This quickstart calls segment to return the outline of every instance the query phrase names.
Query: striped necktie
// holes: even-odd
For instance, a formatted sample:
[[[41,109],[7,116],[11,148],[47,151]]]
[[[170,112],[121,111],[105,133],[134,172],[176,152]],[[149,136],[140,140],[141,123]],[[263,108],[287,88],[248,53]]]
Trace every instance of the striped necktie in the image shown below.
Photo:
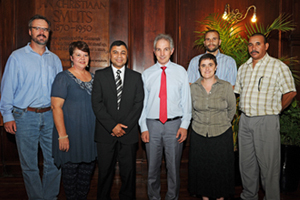
[[[122,91],[123,87],[122,86],[122,81],[120,75],[121,71],[119,70],[117,70],[116,80],[114,81],[116,81],[117,97],[117,108],[119,111],[120,106]]]

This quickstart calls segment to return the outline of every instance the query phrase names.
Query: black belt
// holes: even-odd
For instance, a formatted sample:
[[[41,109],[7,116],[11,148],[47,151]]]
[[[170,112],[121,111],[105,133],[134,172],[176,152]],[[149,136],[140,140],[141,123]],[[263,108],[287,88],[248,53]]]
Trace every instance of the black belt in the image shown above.
[[[176,120],[182,118],[181,116],[179,116],[172,118],[168,118],[167,121],[171,121]],[[160,121],[160,119],[156,119],[154,120]]]

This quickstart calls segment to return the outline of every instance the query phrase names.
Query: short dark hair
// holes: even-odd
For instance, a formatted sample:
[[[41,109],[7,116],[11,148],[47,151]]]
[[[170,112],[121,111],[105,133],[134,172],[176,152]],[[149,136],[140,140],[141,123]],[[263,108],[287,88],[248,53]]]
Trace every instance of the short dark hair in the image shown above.
[[[90,50],[88,44],[83,41],[75,41],[77,42],[72,42],[69,46],[69,52],[70,56],[72,56],[74,52],[74,51],[76,48],[84,52],[85,52],[89,53],[87,54],[90,55]]]
[[[37,19],[41,19],[46,21],[48,25],[48,29],[52,28],[51,27],[51,22],[45,17],[41,15],[37,14],[33,16],[28,22],[28,28],[30,29],[32,26],[32,22]]]
[[[220,35],[218,31],[216,30],[207,30],[209,31],[205,32],[204,39],[205,39],[207,34],[210,33],[214,32],[218,34],[218,39],[220,39]]]
[[[255,33],[251,35],[251,37],[256,36],[262,36],[264,39],[264,44],[268,43],[267,40],[267,38],[264,34],[260,33]]]
[[[121,45],[125,46],[125,47],[128,52],[128,48],[126,44],[126,43],[120,40],[117,40],[113,42],[110,46],[109,53],[113,47],[116,46],[123,46]]]
[[[204,54],[204,55],[200,57],[198,65],[199,67],[202,61],[207,59],[212,60],[213,60],[213,61],[217,67],[217,63],[216,58],[213,54],[208,53]]]

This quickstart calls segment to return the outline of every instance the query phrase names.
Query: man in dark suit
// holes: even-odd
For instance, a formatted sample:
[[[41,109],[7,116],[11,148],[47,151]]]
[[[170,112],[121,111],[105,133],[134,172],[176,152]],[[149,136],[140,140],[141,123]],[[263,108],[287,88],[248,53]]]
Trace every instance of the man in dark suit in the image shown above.
[[[111,66],[104,69],[96,71],[93,85],[92,98],[92,106],[97,119],[96,123],[95,140],[97,142],[98,160],[98,180],[97,199],[105,200],[109,200],[112,183],[114,176],[115,164],[118,159],[122,184],[119,194],[120,200],[131,200],[135,199],[136,160],[136,152],[138,140],[138,120],[142,111],[144,94],[141,74],[130,69],[126,68],[128,53],[127,45],[122,41],[114,41],[110,47],[110,56]]]

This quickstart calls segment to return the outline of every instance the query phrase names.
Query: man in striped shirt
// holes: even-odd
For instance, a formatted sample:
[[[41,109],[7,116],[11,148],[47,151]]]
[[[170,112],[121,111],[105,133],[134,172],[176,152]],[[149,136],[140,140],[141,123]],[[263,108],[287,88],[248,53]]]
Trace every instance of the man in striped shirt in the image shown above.
[[[293,77],[288,67],[284,63],[279,60],[269,56],[267,52],[269,45],[264,35],[260,33],[255,33],[249,39],[248,48],[251,58],[239,68],[236,82],[234,92],[240,94],[240,100],[239,107],[242,112],[239,125],[239,132],[238,137],[239,145],[240,171],[244,190],[241,195],[241,199],[254,200],[258,200],[259,177],[260,172],[262,185],[265,191],[265,199],[280,200],[280,194],[279,184],[280,174],[280,134],[279,113],[288,106],[296,95],[296,91]]]
[[[234,86],[236,79],[237,72],[237,68],[235,60],[231,57],[221,53],[219,49],[220,44],[221,46],[221,41],[220,36],[218,31],[214,30],[210,30],[205,33],[204,45],[206,50],[206,53],[210,53],[216,56],[217,62],[218,64],[216,74],[219,78],[228,82],[233,86]],[[195,57],[191,60],[187,71],[188,75],[188,79],[190,84],[194,83],[194,82],[200,78],[199,65],[199,59],[205,54],[202,54]]]

